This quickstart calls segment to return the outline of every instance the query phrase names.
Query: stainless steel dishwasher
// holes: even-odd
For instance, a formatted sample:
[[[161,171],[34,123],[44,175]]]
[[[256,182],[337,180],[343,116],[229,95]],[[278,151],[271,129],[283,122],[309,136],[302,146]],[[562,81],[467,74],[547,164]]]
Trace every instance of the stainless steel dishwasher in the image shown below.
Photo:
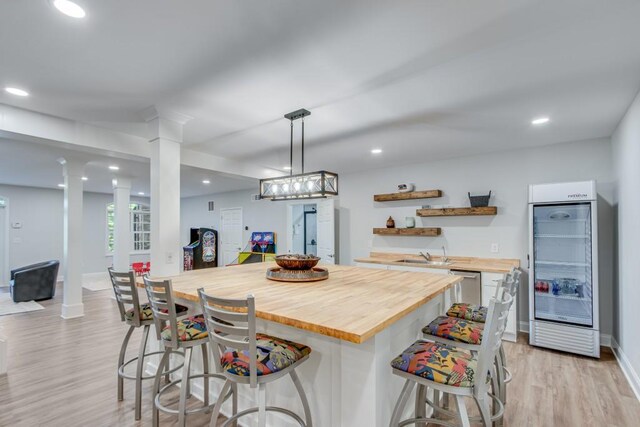
[[[463,281],[460,282],[461,296],[460,302],[462,302],[480,305],[481,303],[481,278],[480,273],[471,271],[455,270],[450,270],[449,274],[463,277]]]

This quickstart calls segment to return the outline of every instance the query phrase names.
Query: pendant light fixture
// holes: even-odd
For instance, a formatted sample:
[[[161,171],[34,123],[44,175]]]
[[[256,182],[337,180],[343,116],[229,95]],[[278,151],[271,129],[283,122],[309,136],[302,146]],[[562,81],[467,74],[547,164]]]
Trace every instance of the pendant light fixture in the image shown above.
[[[260,180],[260,199],[280,200],[303,199],[324,198],[328,196],[338,195],[338,175],[324,170],[313,172],[304,173],[304,117],[308,116],[312,113],[304,108],[284,115],[286,119],[290,120],[290,175]],[[301,157],[301,173],[293,175],[293,143],[294,121],[301,119],[302,136]]]

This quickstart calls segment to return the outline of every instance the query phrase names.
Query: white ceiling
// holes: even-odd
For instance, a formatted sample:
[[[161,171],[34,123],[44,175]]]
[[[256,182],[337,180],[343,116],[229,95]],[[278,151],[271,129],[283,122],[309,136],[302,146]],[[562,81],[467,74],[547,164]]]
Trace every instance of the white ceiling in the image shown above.
[[[247,0],[239,1],[203,0],[178,1],[162,0],[75,0],[88,11],[86,20],[73,20],[57,13],[46,0],[0,2],[0,84],[25,87],[33,94],[25,100],[1,93],[0,102],[146,136],[139,112],[152,104],[195,117],[185,127],[185,143],[192,149],[275,168],[288,164],[289,124],[281,115],[302,106],[313,111],[307,122],[307,169],[329,169],[340,173],[506,149],[609,136],[640,87],[640,3],[636,0],[473,0],[353,1]],[[549,114],[552,123],[537,129],[530,125],[531,118]],[[371,156],[370,148],[383,148],[383,155]]]
[[[0,138],[0,184],[30,186],[63,190],[57,185],[64,182],[61,166],[57,159],[70,155],[79,155],[75,151],[39,144]],[[130,177],[132,183],[131,194],[137,196],[140,191],[149,196],[150,165],[148,160],[141,159],[135,160],[118,158],[92,153],[81,153],[84,157],[90,160],[85,169],[85,175],[88,179],[84,184],[85,191],[104,193],[112,193],[112,179],[118,175]],[[250,178],[228,176],[217,173],[183,165],[181,169],[181,197],[189,197],[228,191],[251,189],[258,190],[258,181]],[[109,165],[117,165],[120,169],[116,172],[109,170]],[[211,184],[203,184],[202,180],[209,180]]]

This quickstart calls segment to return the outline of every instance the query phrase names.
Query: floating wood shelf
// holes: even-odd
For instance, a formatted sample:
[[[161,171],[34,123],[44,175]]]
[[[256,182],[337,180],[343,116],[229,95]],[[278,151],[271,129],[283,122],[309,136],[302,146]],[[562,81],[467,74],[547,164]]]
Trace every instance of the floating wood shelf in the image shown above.
[[[441,228],[437,227],[420,227],[416,228],[373,228],[373,234],[384,235],[390,235],[413,236],[437,236],[441,234]]]
[[[442,190],[426,190],[424,191],[416,191],[403,193],[399,193],[379,194],[373,196],[374,201],[381,202],[389,201],[408,200],[414,199],[437,198],[442,197]]]
[[[416,215],[420,217],[430,217],[453,216],[470,216],[493,215],[497,214],[497,206],[489,206],[487,207],[474,207],[452,208],[441,208],[419,209],[416,211]]]

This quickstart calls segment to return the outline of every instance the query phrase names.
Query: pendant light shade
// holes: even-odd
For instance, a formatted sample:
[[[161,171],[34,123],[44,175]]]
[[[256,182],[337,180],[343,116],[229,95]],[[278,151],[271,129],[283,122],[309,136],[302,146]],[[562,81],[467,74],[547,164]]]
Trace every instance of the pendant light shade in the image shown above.
[[[308,110],[300,109],[283,116],[291,121],[290,158],[290,163],[291,171],[290,175],[260,180],[260,199],[281,200],[323,198],[329,196],[338,195],[338,174],[322,170],[314,172],[304,173],[304,117],[309,116],[311,114]],[[293,175],[293,131],[294,121],[301,118],[302,126],[302,165],[300,174]]]

